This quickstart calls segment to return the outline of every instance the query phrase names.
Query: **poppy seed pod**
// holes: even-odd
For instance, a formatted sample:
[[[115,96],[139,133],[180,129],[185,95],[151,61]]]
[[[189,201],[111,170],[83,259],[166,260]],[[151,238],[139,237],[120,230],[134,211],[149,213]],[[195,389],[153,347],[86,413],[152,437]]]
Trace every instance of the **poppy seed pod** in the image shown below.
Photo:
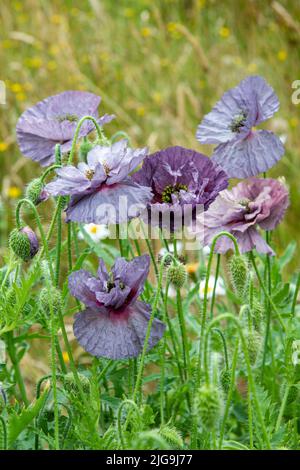
[[[181,288],[184,284],[185,283],[187,278],[187,274],[186,269],[184,265],[180,263],[172,265],[168,269],[167,274],[169,282],[173,284],[176,288]]]
[[[37,253],[39,249],[39,243],[36,234],[29,226],[25,226],[19,229],[15,228],[11,233],[9,239],[9,245],[13,252],[20,258],[24,261],[28,261],[32,259]]]
[[[25,195],[26,199],[28,199],[36,206],[48,198],[48,194],[44,189],[44,185],[41,179],[40,178],[36,178],[30,182],[26,189]]]

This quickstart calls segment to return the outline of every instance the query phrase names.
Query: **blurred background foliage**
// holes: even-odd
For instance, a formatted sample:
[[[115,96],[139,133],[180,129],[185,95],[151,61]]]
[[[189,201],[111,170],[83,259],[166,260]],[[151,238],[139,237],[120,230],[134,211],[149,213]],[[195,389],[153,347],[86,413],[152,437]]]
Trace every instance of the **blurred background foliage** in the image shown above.
[[[116,114],[117,119],[105,128],[109,135],[120,129],[125,130],[131,137],[134,145],[148,145],[151,151],[174,144],[190,147],[208,154],[213,150],[210,146],[201,146],[195,139],[196,128],[202,117],[225,91],[250,74],[261,74],[275,89],[281,101],[280,111],[267,125],[286,140],[286,154],[282,160],[269,174],[274,177],[284,176],[291,192],[291,206],[284,221],[276,231],[274,240],[277,244],[277,250],[280,254],[291,240],[297,240],[299,231],[299,145],[300,105],[294,105],[291,100],[293,80],[300,79],[299,55],[300,51],[300,9],[298,0],[174,0],[91,0],[83,2],[79,0],[0,0],[0,60],[1,66],[0,79],[6,83],[6,105],[0,106],[1,119],[0,124],[0,257],[5,253],[7,234],[14,224],[13,210],[17,199],[22,195],[25,185],[41,171],[37,164],[21,156],[16,144],[15,127],[19,115],[28,107],[47,96],[69,89],[87,90],[103,96],[100,111]],[[297,257],[294,258],[291,268],[297,268]]]

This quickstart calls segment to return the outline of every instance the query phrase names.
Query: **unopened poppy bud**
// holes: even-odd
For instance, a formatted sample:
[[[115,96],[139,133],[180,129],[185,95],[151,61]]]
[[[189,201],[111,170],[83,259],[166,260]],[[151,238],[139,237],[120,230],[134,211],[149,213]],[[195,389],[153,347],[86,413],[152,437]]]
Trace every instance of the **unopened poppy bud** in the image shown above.
[[[198,409],[201,420],[204,427],[208,429],[213,429],[217,423],[220,418],[222,405],[220,395],[218,390],[215,386],[211,385],[205,385],[200,388],[198,398]]]
[[[37,253],[39,249],[39,243],[36,234],[30,227],[26,226],[19,229],[15,228],[11,233],[9,239],[9,245],[13,252],[20,258],[24,261],[28,261],[32,259]]]
[[[249,277],[249,267],[247,261],[244,256],[240,255],[232,255],[229,265],[232,283],[235,293],[241,298],[243,298],[247,290]]]
[[[249,356],[250,362],[253,365],[256,361],[259,352],[261,347],[261,336],[255,331],[254,331],[244,335],[246,336],[248,352]]]
[[[227,369],[223,369],[221,372],[220,377],[220,382],[223,389],[226,394],[229,390],[231,382],[231,370]]]
[[[43,288],[40,294],[39,298],[39,302],[41,310],[48,316],[51,312],[51,308],[53,308],[53,313],[55,314],[61,309],[62,305],[62,301],[61,294],[59,290],[53,286],[51,286],[48,291],[48,288]]]
[[[287,398],[287,405],[291,404],[292,403],[297,399],[298,395],[298,390],[297,386],[293,385],[291,386],[290,386]]]
[[[81,144],[79,148],[79,155],[82,160],[85,160],[89,151],[96,145],[86,139],[84,139]]]
[[[63,381],[65,387],[67,391],[72,392],[78,392],[78,388],[72,372],[68,373],[64,376]],[[78,376],[79,380],[84,392],[88,393],[90,390],[90,383],[88,379],[84,374],[78,373]]]
[[[28,199],[36,206],[48,198],[48,194],[46,190],[44,189],[44,185],[41,179],[42,178],[37,178],[32,181],[29,184],[26,189],[25,196]]]
[[[169,267],[167,273],[168,278],[169,282],[173,284],[176,288],[181,288],[184,284],[187,278],[187,274],[186,269],[184,265],[180,263],[176,264],[174,264]]]

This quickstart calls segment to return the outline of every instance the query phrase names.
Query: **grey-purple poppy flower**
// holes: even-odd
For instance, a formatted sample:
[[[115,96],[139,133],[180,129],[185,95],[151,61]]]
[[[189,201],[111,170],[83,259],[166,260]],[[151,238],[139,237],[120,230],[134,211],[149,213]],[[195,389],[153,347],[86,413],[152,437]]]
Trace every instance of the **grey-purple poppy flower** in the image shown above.
[[[84,270],[76,271],[69,276],[69,287],[71,294],[85,304],[86,309],[76,314],[74,326],[74,334],[81,346],[88,352],[97,357],[103,357],[111,359],[125,359],[138,356],[143,348],[150,316],[151,306],[141,301],[137,300],[143,289],[149,270],[150,260],[148,255],[144,255],[127,262],[124,258],[118,258],[109,273],[102,259],[100,259],[97,277]],[[163,335],[165,326],[159,319],[153,319],[148,345],[148,349],[153,348]]]
[[[179,146],[174,146],[155,153],[145,158],[142,168],[133,175],[133,179],[141,185],[150,187],[153,193],[152,199],[148,206],[147,220],[155,225],[159,220],[159,225],[164,226],[163,220],[165,214],[170,214],[171,220],[168,227],[173,231],[182,228],[182,223],[186,224],[186,217],[185,206],[189,205],[191,209],[190,217],[193,219],[196,213],[196,207],[199,206],[202,210],[206,210],[215,199],[221,190],[225,189],[228,185],[228,181],[227,176],[221,168],[204,155],[193,150],[184,148]]]
[[[83,117],[88,115],[94,117],[101,127],[112,120],[115,116],[106,114],[99,118],[98,111],[98,107],[102,98],[94,94],[81,91],[67,91],[62,93],[49,97],[39,102],[34,106],[26,110],[19,118],[16,129],[18,143],[21,151],[25,156],[35,161],[39,162],[41,166],[47,166],[53,163],[55,159],[54,155],[55,145],[60,143],[62,153],[68,152],[71,148],[75,130],[79,120]],[[79,137],[87,136],[94,128],[92,121],[85,121],[81,127]]]
[[[280,160],[284,153],[284,148],[279,138],[272,132],[265,130],[254,130],[253,128],[273,116],[279,110],[279,101],[274,91],[261,76],[251,76],[241,81],[239,85],[225,93],[221,99],[205,117],[199,126],[196,135],[198,140],[203,144],[218,144],[214,151],[212,159],[224,169],[229,177],[243,178],[257,175],[268,170]]]
[[[77,167],[67,166],[55,170],[59,178],[46,185],[45,190],[53,196],[64,195],[72,195],[67,209],[67,220],[84,223],[107,224],[119,224],[138,216],[143,207],[151,198],[151,190],[136,183],[128,175],[141,163],[147,152],[146,148],[134,150],[128,147],[128,143],[125,139],[108,146],[96,146],[87,154],[87,163],[80,162]]]
[[[248,252],[255,248],[258,252],[273,255],[274,253],[272,249],[258,231],[259,228],[264,230],[271,231],[280,223],[289,204],[289,197],[287,189],[280,181],[272,179],[267,179],[249,178],[251,179],[239,183],[231,190],[226,190],[221,192],[218,197],[203,216],[203,223],[204,245],[210,245],[214,237],[222,231],[228,231],[236,238],[241,252]],[[233,248],[233,243],[229,238],[224,236],[217,241],[216,248],[216,252],[220,253],[224,253]]]

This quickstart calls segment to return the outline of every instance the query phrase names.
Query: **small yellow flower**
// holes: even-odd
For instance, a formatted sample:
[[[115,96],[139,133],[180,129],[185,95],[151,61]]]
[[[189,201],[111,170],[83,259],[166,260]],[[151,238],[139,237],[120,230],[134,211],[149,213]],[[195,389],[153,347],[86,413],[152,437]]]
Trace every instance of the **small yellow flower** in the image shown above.
[[[59,46],[55,45],[52,45],[49,50],[50,54],[54,56],[58,55],[60,53],[60,49]]]
[[[299,121],[297,117],[293,117],[289,119],[290,126],[291,128],[295,128],[299,125]]]
[[[190,274],[195,274],[197,272],[199,265],[198,261],[193,263],[189,263],[186,265],[186,269],[189,275]]]
[[[206,4],[206,0],[197,0],[196,5],[196,7],[200,10],[204,8]]]
[[[47,69],[51,71],[55,70],[56,68],[57,70],[57,65],[55,61],[52,60],[48,62],[47,65]]]
[[[8,188],[7,192],[7,196],[12,199],[17,199],[21,194],[22,193],[20,188],[15,186],[12,186]]]
[[[152,94],[153,100],[156,104],[161,104],[162,100],[162,97],[160,93],[159,92],[155,92]]]
[[[0,142],[0,152],[5,152],[9,146],[6,142]]]
[[[126,18],[130,18],[134,17],[135,12],[133,8],[125,8],[124,11],[124,15]]]
[[[151,36],[152,34],[151,29],[148,27],[143,27],[140,31],[141,35],[146,38],[147,37]]]
[[[136,110],[137,115],[141,117],[143,117],[144,116],[146,112],[145,107],[141,106],[139,106]]]
[[[50,21],[54,24],[61,24],[63,20],[62,16],[58,15],[59,14],[55,14],[51,16]]]
[[[225,39],[229,37],[231,33],[229,28],[225,26],[223,26],[219,29],[219,33],[220,37],[224,38]]]
[[[200,89],[204,89],[206,85],[206,84],[205,80],[201,79],[199,80],[198,81],[198,85]]]
[[[36,56],[36,57],[29,58],[26,60],[27,66],[31,68],[35,68],[37,69],[41,67],[43,63],[42,59],[41,58]]]
[[[23,3],[18,1],[13,3],[13,8],[17,11],[21,11],[23,6],[22,4]]]
[[[282,50],[278,51],[277,57],[280,62],[284,62],[287,58],[287,51],[285,50]]]
[[[11,91],[14,93],[18,93],[22,92],[23,88],[21,84],[19,83],[13,83],[10,87]]]
[[[251,73],[255,73],[257,70],[257,64],[253,62],[254,63],[250,63],[247,68],[248,72]]]
[[[8,49],[13,47],[13,42],[11,40],[7,39],[5,40],[3,40],[2,43],[3,48]]]
[[[63,359],[65,363],[69,363],[70,361],[69,355],[67,351],[63,351],[63,354],[62,352]]]
[[[26,100],[26,96],[25,93],[21,92],[19,93],[17,93],[16,96],[17,101],[24,101]]]

